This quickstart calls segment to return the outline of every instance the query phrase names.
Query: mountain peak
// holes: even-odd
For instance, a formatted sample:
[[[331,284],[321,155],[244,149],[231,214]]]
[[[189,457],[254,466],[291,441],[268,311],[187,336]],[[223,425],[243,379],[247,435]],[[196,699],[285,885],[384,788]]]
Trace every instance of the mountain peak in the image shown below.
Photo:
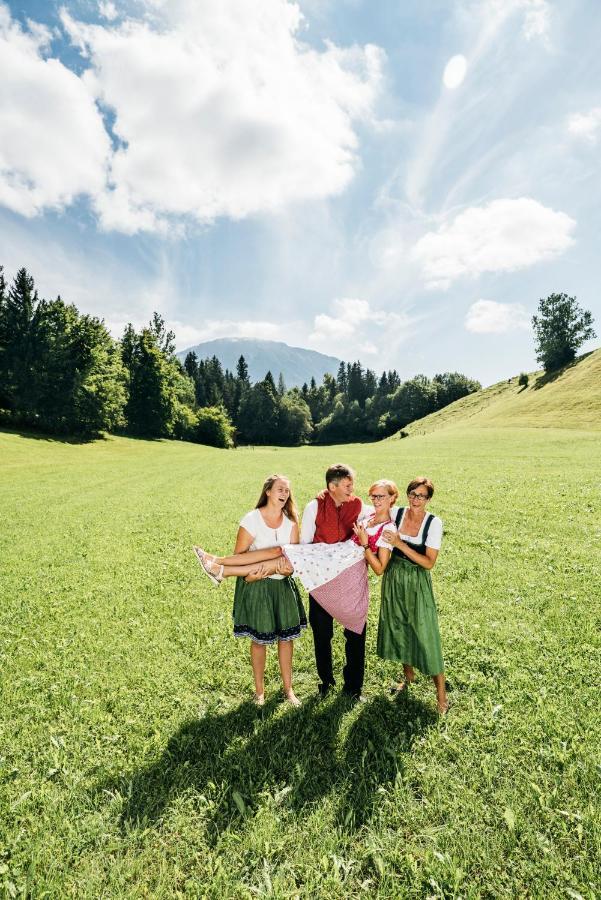
[[[326,373],[335,375],[341,362],[337,357],[326,355],[313,350],[291,346],[281,341],[239,337],[213,339],[197,344],[177,353],[178,358],[183,362],[188,352],[195,352],[199,360],[216,356],[224,368],[234,372],[240,355],[244,356],[248,366],[250,379],[254,382],[262,380],[269,370],[277,381],[281,372],[288,388],[299,387],[304,383],[309,383],[313,377],[319,385]]]

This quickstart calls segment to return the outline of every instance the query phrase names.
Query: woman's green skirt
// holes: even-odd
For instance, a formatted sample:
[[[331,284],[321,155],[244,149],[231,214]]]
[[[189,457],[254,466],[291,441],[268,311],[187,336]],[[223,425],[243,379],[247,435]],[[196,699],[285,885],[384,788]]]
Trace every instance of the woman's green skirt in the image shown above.
[[[444,669],[436,606],[432,588],[430,571],[397,555],[393,554],[383,576],[381,592],[381,601],[377,641],[377,653],[381,658],[407,664],[416,667],[424,674],[432,676],[443,673]]]
[[[282,579],[265,578],[254,582],[246,582],[241,576],[236,579],[233,614],[234,620],[234,636],[239,637],[249,637],[256,643],[264,644],[292,640],[300,636],[301,630],[307,627],[306,616],[298,588],[294,580],[290,577]]]

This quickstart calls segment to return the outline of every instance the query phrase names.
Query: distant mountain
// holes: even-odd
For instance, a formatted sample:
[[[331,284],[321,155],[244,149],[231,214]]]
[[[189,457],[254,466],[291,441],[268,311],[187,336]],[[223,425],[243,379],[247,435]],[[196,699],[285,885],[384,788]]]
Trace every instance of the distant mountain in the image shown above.
[[[319,385],[325,373],[336,374],[340,363],[338,358],[307,349],[290,346],[282,342],[247,338],[224,338],[204,342],[177,353],[178,358],[183,362],[188,352],[194,351],[199,359],[216,356],[224,367],[235,373],[237,363],[240,356],[244,356],[249,370],[249,375],[252,382],[261,381],[270,370],[277,384],[280,372],[283,374],[286,387],[302,386],[304,382],[309,383],[313,376]]]

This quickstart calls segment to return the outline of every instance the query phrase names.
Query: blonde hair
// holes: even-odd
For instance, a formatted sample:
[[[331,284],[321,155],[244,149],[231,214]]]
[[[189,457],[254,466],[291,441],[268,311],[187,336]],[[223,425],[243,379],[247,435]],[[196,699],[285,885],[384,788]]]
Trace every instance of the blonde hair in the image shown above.
[[[290,479],[286,476],[282,474],[271,474],[265,481],[262,488],[261,494],[255,508],[261,508],[267,505],[268,501],[267,492],[271,490],[274,484],[278,480],[286,481],[290,486]],[[290,488],[290,494],[283,508],[284,514],[292,521],[298,525],[298,512],[295,501],[292,492]]]
[[[372,494],[371,493],[375,487],[381,487],[386,488],[387,493],[393,498],[392,502],[394,503],[398,497],[399,493],[398,487],[394,481],[387,479],[380,479],[371,485],[368,490],[368,494]]]

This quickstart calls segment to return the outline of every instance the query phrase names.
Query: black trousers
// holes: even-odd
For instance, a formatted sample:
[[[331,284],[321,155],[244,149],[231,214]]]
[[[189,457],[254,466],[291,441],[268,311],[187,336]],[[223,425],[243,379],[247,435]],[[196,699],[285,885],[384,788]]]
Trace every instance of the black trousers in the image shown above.
[[[333,617],[321,607],[311,594],[309,600],[309,621],[312,629],[314,644],[317,671],[322,683],[321,691],[325,691],[335,684],[332,662]],[[360,635],[344,628],[346,664],[343,669],[344,691],[352,694],[360,694],[363,686],[365,662],[366,625]]]

